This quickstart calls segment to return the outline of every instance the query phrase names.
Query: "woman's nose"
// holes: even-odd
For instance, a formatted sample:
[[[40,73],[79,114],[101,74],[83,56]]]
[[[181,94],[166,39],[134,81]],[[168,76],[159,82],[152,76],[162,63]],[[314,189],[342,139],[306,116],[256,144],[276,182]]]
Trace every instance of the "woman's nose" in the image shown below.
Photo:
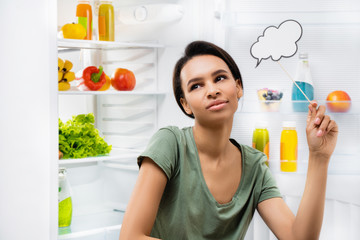
[[[207,96],[210,97],[215,97],[220,94],[220,92],[216,85],[214,84],[208,84],[207,89]]]

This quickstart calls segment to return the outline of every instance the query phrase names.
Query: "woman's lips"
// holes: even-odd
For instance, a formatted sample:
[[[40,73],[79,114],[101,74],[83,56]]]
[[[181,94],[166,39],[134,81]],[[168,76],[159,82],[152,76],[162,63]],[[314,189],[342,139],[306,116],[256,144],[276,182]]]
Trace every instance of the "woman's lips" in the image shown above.
[[[212,111],[214,111],[219,110],[223,108],[228,102],[229,101],[221,100],[216,100],[212,102],[205,108]]]

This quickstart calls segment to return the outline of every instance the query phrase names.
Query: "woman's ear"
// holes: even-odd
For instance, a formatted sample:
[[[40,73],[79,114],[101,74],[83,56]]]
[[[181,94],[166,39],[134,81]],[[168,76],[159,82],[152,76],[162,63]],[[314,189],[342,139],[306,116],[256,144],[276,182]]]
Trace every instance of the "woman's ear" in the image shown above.
[[[242,86],[240,82],[240,79],[236,79],[237,96],[238,100],[239,99],[243,96],[243,90]]]
[[[185,98],[180,98],[180,102],[183,108],[187,114],[191,115],[193,114]]]

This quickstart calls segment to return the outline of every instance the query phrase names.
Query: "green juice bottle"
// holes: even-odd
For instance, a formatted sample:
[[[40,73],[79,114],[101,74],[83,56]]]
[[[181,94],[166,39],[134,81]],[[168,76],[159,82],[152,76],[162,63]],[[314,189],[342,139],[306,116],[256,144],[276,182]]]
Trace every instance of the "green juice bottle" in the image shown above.
[[[58,201],[59,213],[58,226],[61,227],[66,227],[70,226],[72,219],[72,202],[70,185],[69,184],[66,175],[66,168],[59,168],[59,184]]]
[[[269,133],[267,129],[267,125],[268,125],[266,121],[260,121],[256,123],[255,128],[253,132],[252,145],[252,147],[266,154],[267,158],[266,164],[269,166]]]

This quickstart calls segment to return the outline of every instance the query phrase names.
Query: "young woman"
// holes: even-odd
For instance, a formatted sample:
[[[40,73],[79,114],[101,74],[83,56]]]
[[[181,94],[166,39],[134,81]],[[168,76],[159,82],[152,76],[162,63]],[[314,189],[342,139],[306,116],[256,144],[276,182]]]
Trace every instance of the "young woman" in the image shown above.
[[[233,59],[222,49],[208,42],[196,41],[187,46],[184,56],[177,63],[174,70],[173,83],[175,98],[181,109],[185,114],[195,119],[194,126],[181,129],[174,127],[161,128],[152,138],[146,150],[137,160],[140,168],[137,182],[125,213],[120,235],[120,240],[129,239],[191,239],[243,239],[256,208],[274,234],[280,239],[318,239],[321,228],[324,208],[328,163],[336,144],[338,128],[335,122],[325,115],[325,106],[317,106],[316,101],[309,105],[306,131],[309,150],[309,161],[306,184],[296,218],[281,197],[280,193],[268,168],[265,164],[266,156],[253,148],[237,143],[234,139],[229,139],[233,123],[233,118],[238,106],[238,100],[243,96],[243,86],[240,72]]]

